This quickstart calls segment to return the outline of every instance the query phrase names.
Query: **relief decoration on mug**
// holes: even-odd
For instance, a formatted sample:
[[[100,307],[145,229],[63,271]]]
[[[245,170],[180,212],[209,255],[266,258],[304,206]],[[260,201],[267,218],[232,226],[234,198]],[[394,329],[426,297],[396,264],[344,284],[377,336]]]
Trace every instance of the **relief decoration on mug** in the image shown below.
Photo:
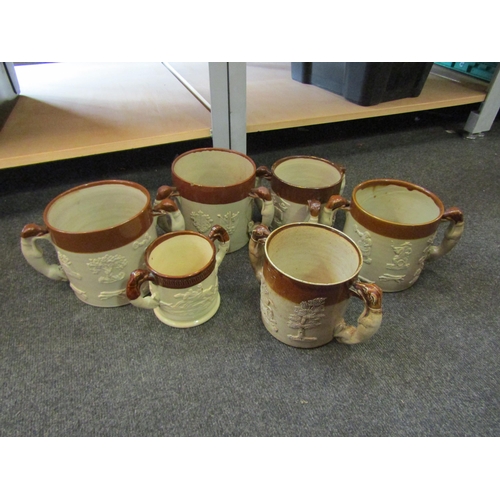
[[[412,246],[411,242],[407,241],[399,245],[395,245],[393,241],[391,241],[391,247],[395,254],[391,262],[386,264],[386,269],[397,270],[402,270],[407,269],[410,265],[409,259],[412,252]],[[386,273],[378,277],[382,282],[391,281],[395,281],[396,283],[400,283],[404,281],[406,277],[406,274],[398,274]]]
[[[435,233],[427,240],[427,244],[422,253],[422,255],[418,261],[418,266],[411,281],[410,280],[410,285],[414,284],[417,280],[419,276],[423,269],[424,265],[429,253],[431,247],[432,247],[436,233]]]
[[[59,251],[57,251],[58,258],[62,268],[63,268],[64,273],[69,277],[70,277],[81,280],[82,278],[81,274],[73,270],[71,266],[72,266],[72,262],[70,260],[68,256]]]
[[[197,212],[191,212],[190,217],[192,221],[198,232],[203,233],[207,231],[212,227],[214,222],[210,215],[206,214],[201,210]]]
[[[274,211],[274,224],[281,224],[284,219],[285,213],[288,209],[290,207],[290,203],[284,200],[273,192],[272,195],[275,213]]]
[[[88,300],[88,297],[86,292],[78,288],[72,283],[70,281],[70,286],[74,292],[81,300],[86,301]]]
[[[171,310],[178,311],[189,311],[197,309],[211,303],[214,299],[218,292],[218,283],[215,284],[207,288],[203,288],[203,284],[199,284],[196,286],[189,289],[183,293],[178,293],[174,295],[174,299],[180,299],[176,302],[169,303],[161,301],[160,304],[160,309],[167,311]]]
[[[237,224],[237,220],[240,212],[233,213],[230,211],[225,214],[226,215],[217,214],[219,221],[219,225],[223,226],[226,230],[229,235],[233,234]]]
[[[112,283],[125,279],[125,273],[123,270],[127,264],[127,260],[124,256],[116,254],[117,255],[111,255],[107,254],[101,257],[93,259],[90,259],[87,265],[94,275],[100,273],[104,274],[97,279],[101,283]]]
[[[126,290],[127,289],[119,289],[121,290],[109,291],[102,291],[98,296],[99,299],[105,301],[105,300],[109,300],[111,298],[120,297],[126,299],[127,299]]]
[[[288,325],[290,328],[298,330],[297,335],[288,335],[288,338],[298,341],[314,341],[318,338],[306,336],[306,331],[321,325],[322,319],[325,315],[324,313],[326,297],[318,297],[311,300],[301,302],[299,306],[294,306],[294,312],[289,315]]]
[[[268,288],[264,281],[263,281],[261,285],[261,312],[264,322],[268,323],[274,332],[278,333],[278,329],[277,322],[274,316],[274,304],[270,297]]]
[[[363,258],[363,264],[371,264],[372,258],[370,257],[372,249],[372,240],[371,235],[369,231],[361,231],[355,223],[354,225],[355,231],[359,237],[356,242],[362,254]]]
[[[152,239],[152,236],[148,233],[146,233],[144,238],[141,240],[136,240],[133,244],[132,246],[134,250],[136,250],[147,245]]]

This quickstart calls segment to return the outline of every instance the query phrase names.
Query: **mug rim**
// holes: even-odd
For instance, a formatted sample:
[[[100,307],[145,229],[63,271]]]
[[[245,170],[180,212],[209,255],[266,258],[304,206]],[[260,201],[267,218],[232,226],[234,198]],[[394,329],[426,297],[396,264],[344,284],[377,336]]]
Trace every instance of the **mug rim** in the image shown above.
[[[75,186],[59,194],[48,203],[43,212],[43,220],[51,235],[53,242],[60,248],[77,253],[96,253],[121,247],[134,241],[148,230],[154,220],[151,210],[151,197],[149,191],[143,186],[133,181],[112,179],[90,182]],[[124,185],[140,191],[145,195],[146,199],[143,207],[134,215],[123,222],[100,229],[88,231],[70,231],[58,229],[49,222],[49,213],[56,202],[73,193],[104,185]]]
[[[172,162],[171,169],[173,184],[178,190],[181,196],[192,201],[207,204],[225,204],[239,201],[248,197],[250,191],[254,186],[257,168],[254,160],[247,155],[241,152],[225,148],[215,148],[207,147],[194,149],[185,152],[176,157]],[[182,159],[190,155],[206,152],[220,152],[239,156],[248,161],[252,168],[252,174],[240,182],[221,186],[217,186],[206,184],[193,183],[180,176],[175,169],[177,163]]]
[[[146,249],[144,256],[146,268],[157,277],[159,285],[168,288],[187,288],[198,284],[208,278],[215,268],[217,251],[214,243],[211,239],[204,235],[195,231],[184,230],[164,234],[155,239]],[[177,276],[164,274],[158,271],[152,267],[149,261],[152,251],[166,241],[181,235],[185,235],[199,237],[206,241],[210,244],[212,250],[212,254],[208,263],[199,270],[195,272]]]
[[[317,199],[322,203],[326,203],[331,196],[339,193],[345,173],[345,168],[341,165],[324,158],[319,157],[312,155],[294,155],[282,158],[274,162],[271,168],[272,177],[270,182],[272,190],[281,197],[292,202],[302,204],[307,204],[310,199]],[[285,180],[276,173],[276,169],[281,166],[284,162],[295,159],[314,160],[326,164],[336,170],[339,175],[339,180],[335,183],[326,185],[319,187],[306,187],[291,183]]]
[[[377,178],[364,181],[354,187],[351,198],[350,212],[353,218],[366,228],[384,236],[400,239],[417,239],[432,235],[437,230],[437,226],[440,222],[445,211],[444,205],[439,197],[427,189],[411,182],[397,179],[385,178]],[[428,221],[421,223],[410,223],[394,222],[372,214],[361,206],[357,199],[358,192],[364,189],[374,186],[387,186],[394,185],[404,187],[410,191],[415,190],[425,195],[433,201],[439,210],[439,215]]]
[[[264,247],[266,261],[277,273],[303,286],[314,288],[325,288],[337,286],[353,282],[358,276],[363,264],[363,257],[361,251],[358,246],[352,238],[336,228],[322,224],[307,222],[292,222],[279,227],[271,232],[267,238]],[[351,244],[358,257],[358,265],[355,272],[351,276],[340,281],[329,283],[320,283],[302,280],[291,275],[283,271],[276,266],[269,256],[268,248],[273,238],[282,231],[295,227],[305,227],[303,226],[312,227],[319,230],[325,230],[342,238]]]

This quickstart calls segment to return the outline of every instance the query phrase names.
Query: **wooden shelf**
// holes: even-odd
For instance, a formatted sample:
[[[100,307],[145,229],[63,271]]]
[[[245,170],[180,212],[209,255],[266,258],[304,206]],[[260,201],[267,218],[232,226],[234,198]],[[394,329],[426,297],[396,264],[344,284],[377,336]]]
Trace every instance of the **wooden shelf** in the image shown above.
[[[163,64],[159,63],[59,63],[15,67],[21,89],[21,96],[0,133],[0,168],[5,168],[88,155],[210,137],[211,114]],[[270,63],[248,62],[247,67],[247,133],[366,118],[477,103],[485,101],[488,85],[481,81],[435,65],[419,97],[402,99],[368,107],[358,106],[331,92],[292,80],[290,63],[282,62]],[[207,62],[169,63],[206,101],[210,102],[209,67]]]
[[[99,63],[83,64],[63,63],[17,66],[16,71],[21,90],[21,95],[0,133],[0,168],[11,167],[187,140],[210,137],[211,123],[210,113],[160,62],[154,63]]]

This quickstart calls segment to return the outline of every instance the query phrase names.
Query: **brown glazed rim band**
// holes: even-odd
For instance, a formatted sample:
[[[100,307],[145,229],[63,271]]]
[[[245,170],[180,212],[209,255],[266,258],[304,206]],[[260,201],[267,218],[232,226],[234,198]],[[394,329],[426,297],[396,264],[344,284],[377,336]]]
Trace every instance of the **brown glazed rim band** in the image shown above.
[[[153,222],[153,217],[150,205],[151,201],[150,195],[146,188],[132,181],[114,180],[105,180],[84,184],[63,192],[51,201],[44,210],[43,219],[50,233],[53,242],[58,248],[77,253],[98,253],[122,247],[134,241],[147,231]],[[99,230],[84,232],[72,232],[59,230],[51,225],[48,220],[50,210],[57,201],[73,192],[98,186],[114,184],[124,185],[141,191],[147,197],[144,206],[137,214],[128,220],[118,225]]]
[[[265,257],[263,267],[263,273],[266,283],[275,292],[286,299],[298,304],[304,301],[315,299],[319,296],[326,297],[325,305],[329,305],[338,303],[348,299],[351,295],[350,288],[357,279],[363,263],[361,251],[351,238],[337,229],[325,225],[303,222],[298,222],[281,226],[270,233],[265,242]],[[315,228],[315,230],[324,230],[334,234],[348,241],[358,256],[358,267],[351,277],[336,283],[316,283],[304,281],[296,278],[280,270],[271,260],[268,253],[268,249],[274,237],[281,232],[290,228],[302,226],[307,226]]]
[[[437,230],[440,223],[446,216],[444,206],[442,202],[436,195],[422,187],[412,183],[405,181],[393,179],[373,179],[361,183],[354,188],[350,205],[350,212],[354,220],[363,226],[368,230],[380,235],[396,239],[418,239],[427,237],[433,235]],[[356,198],[358,191],[374,186],[383,186],[385,185],[395,185],[407,188],[409,190],[416,190],[431,198],[439,209],[439,215],[435,218],[427,222],[420,224],[408,224],[393,222],[380,218],[364,210],[358,203]]]
[[[254,161],[246,155],[237,151],[221,148],[201,148],[188,151],[180,155],[174,159],[171,170],[173,183],[179,192],[180,196],[194,202],[209,204],[225,204],[240,201],[248,197],[251,190],[255,186],[256,166]],[[177,162],[189,155],[203,153],[205,152],[222,152],[234,155],[238,155],[246,159],[253,166],[253,172],[248,178],[241,182],[233,185],[221,186],[211,186],[191,183],[178,175],[175,170]]]
[[[214,242],[209,238],[199,233],[192,231],[177,231],[177,232],[165,234],[159,237],[148,246],[145,253],[145,258],[146,266],[150,274],[154,276],[153,282],[158,285],[168,288],[177,289],[181,289],[191,287],[196,285],[208,278],[215,268],[216,262],[216,248]],[[179,236],[180,235],[189,235],[202,238],[211,244],[212,252],[212,256],[207,265],[195,273],[179,276],[171,276],[163,274],[155,270],[149,263],[149,259],[153,250],[164,242],[171,238]],[[180,254],[178,258],[184,258]]]
[[[280,159],[275,162],[272,167],[271,189],[281,197],[291,202],[306,205],[310,199],[317,199],[322,204],[326,203],[332,195],[339,194],[345,171],[343,166],[322,158],[303,155],[305,156],[291,156]],[[340,178],[338,182],[329,186],[318,188],[307,188],[295,185],[285,181],[278,176],[275,171],[282,163],[295,159],[309,159],[318,161],[330,165],[338,171]]]

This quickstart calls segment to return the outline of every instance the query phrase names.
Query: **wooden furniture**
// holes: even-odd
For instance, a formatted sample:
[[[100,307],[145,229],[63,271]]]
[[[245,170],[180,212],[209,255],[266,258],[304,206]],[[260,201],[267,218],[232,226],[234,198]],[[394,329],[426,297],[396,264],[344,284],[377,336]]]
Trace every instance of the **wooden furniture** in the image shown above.
[[[245,151],[246,133],[350,120],[476,103],[479,109],[464,128],[473,135],[489,130],[500,105],[500,87],[495,76],[490,85],[474,78],[434,65],[420,96],[365,107],[356,105],[331,92],[292,80],[289,62],[214,63],[198,62],[159,63],[58,63],[16,66],[16,71],[22,93],[0,133],[0,169],[89,155],[211,137],[215,146]]]

